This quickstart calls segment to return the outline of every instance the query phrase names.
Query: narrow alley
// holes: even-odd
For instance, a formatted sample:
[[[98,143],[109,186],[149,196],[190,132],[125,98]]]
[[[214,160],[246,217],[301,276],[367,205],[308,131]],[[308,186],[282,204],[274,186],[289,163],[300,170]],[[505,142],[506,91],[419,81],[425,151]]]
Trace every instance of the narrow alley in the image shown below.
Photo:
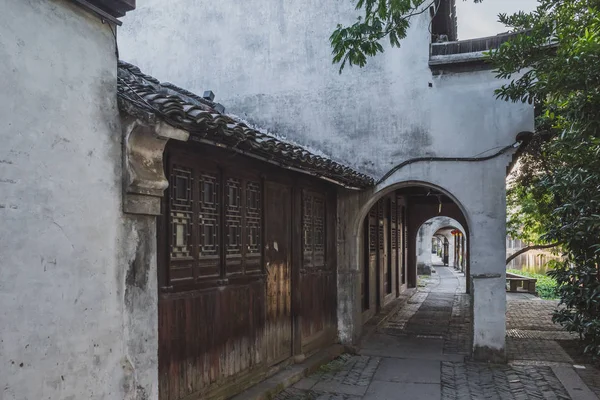
[[[465,291],[465,274],[455,272],[453,268],[436,265],[430,278],[422,278],[419,290],[396,311],[382,321],[364,338],[356,355],[344,354],[278,395],[276,400],[315,399],[323,400],[394,399],[421,400],[441,399],[445,400],[458,399],[596,399],[599,392],[597,372],[591,365],[574,365],[577,360],[575,355],[569,354],[574,338],[552,323],[549,315],[557,302],[541,300],[533,296],[508,294],[507,303],[507,352],[510,363],[503,365],[472,363],[466,359],[471,342],[469,326],[471,317],[469,299]]]

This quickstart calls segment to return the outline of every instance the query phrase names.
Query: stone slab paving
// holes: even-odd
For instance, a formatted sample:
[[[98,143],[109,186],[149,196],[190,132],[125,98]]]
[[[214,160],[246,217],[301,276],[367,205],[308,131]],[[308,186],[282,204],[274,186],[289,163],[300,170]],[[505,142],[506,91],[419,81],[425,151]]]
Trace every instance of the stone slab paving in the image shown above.
[[[574,357],[563,344],[572,342],[572,336],[551,322],[552,311],[557,307],[557,302],[518,297],[509,298],[507,305],[507,356],[512,361],[505,365],[492,365],[464,361],[471,348],[471,317],[470,296],[464,294],[464,276],[449,268],[436,266],[436,272],[403,307],[388,318],[363,342],[358,355],[344,355],[278,395],[275,400],[438,400],[515,400],[538,399],[551,400],[584,399],[583,392],[600,395],[600,372],[591,368],[573,370]]]
[[[310,376],[301,380],[292,387],[279,394],[275,399],[280,400],[323,399],[333,399],[350,400],[362,398],[365,394],[381,361],[380,357],[344,354],[340,357],[327,364]]]
[[[578,375],[587,386],[594,392],[596,396],[600,399],[600,370],[599,370],[589,366],[584,369],[574,369]]]
[[[566,353],[559,343],[553,340],[526,339],[507,337],[506,342],[507,356],[509,360],[519,360],[542,361],[564,363],[574,363],[570,356]]]
[[[444,354],[457,354],[468,355],[472,346],[471,327],[472,315],[470,303],[470,296],[467,294],[455,294],[452,309],[452,317],[449,324],[448,331],[444,339]]]
[[[359,400],[363,398],[360,396],[356,396],[340,394],[330,393],[317,392],[310,390],[303,390],[292,388],[290,388],[279,394],[274,400]]]
[[[373,382],[363,399],[368,400],[425,400],[440,399],[441,393],[440,384],[424,384],[404,383],[382,382]]]
[[[428,293],[426,292],[417,292],[412,298],[408,300],[405,306],[400,309],[387,319],[385,323],[382,327],[378,328],[378,331],[388,332],[393,334],[393,331],[403,331],[410,319],[418,310],[427,297]]]
[[[535,399],[554,400],[562,399],[569,400],[570,397],[550,367],[542,366],[526,366],[492,365],[473,363],[443,363],[441,383],[443,400],[463,400],[480,399],[515,400]]]
[[[552,316],[553,312],[558,306],[558,301],[546,300],[509,300],[507,303],[507,311],[506,316],[507,322],[507,329],[529,330],[538,331],[557,331],[562,330],[560,327],[552,322]]]
[[[576,340],[580,337],[575,333],[559,330],[553,331],[545,330],[547,331],[526,330],[512,329],[508,329],[506,335],[508,338],[523,339],[551,340],[563,341],[570,340]]]

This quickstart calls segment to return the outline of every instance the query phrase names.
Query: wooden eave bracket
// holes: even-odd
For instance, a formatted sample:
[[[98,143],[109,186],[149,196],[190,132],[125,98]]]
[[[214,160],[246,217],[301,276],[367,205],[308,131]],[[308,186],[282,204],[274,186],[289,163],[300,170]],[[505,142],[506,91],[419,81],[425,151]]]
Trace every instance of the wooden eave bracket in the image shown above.
[[[123,209],[124,213],[147,215],[160,215],[160,202],[168,185],[168,181],[164,173],[163,155],[166,144],[171,139],[186,142],[189,138],[189,132],[171,126],[161,121],[154,124],[147,124],[136,118],[130,117],[123,121],[124,164],[123,173],[124,184],[123,191]]]

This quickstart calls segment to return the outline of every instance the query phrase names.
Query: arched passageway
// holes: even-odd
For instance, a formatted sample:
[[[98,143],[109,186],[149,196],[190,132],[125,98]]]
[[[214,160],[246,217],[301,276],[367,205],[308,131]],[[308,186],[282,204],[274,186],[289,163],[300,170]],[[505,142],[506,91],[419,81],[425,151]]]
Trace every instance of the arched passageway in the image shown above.
[[[390,189],[378,194],[369,202],[370,206],[362,220],[359,243],[360,287],[361,310],[363,323],[367,321],[379,310],[398,297],[403,291],[417,286],[417,274],[419,256],[417,243],[423,238],[423,251],[428,253],[429,265],[431,264],[432,237],[440,229],[448,227],[452,230],[459,229],[464,235],[468,235],[467,220],[458,203],[443,189],[414,184]],[[428,229],[425,235],[421,229],[424,225]],[[468,272],[468,261],[465,268]]]
[[[436,216],[423,223],[419,228],[417,235],[416,251],[417,257],[417,270],[418,274],[430,275],[432,265],[438,264],[451,266],[455,269],[468,275],[468,263],[467,240],[466,241],[467,232],[466,228],[459,222],[453,218],[442,216]]]
[[[359,193],[348,191],[338,193],[338,216],[339,220],[337,250],[338,267],[337,280],[338,306],[337,310],[339,339],[343,343],[357,343],[364,331],[363,325],[379,310],[386,309],[387,300],[379,295],[383,285],[379,279],[383,274],[378,262],[379,252],[379,242],[369,242],[370,237],[377,237],[380,219],[375,215],[375,224],[368,220],[378,202],[389,196],[403,199],[405,206],[402,244],[404,265],[397,265],[397,276],[404,277],[405,286],[399,285],[399,291],[405,290],[407,295],[417,287],[417,259],[416,244],[419,227],[432,218],[440,216],[452,218],[462,225],[465,235],[464,247],[466,251],[465,271],[470,279],[461,278],[466,288],[460,287],[461,292],[467,291],[472,301],[472,318],[468,324],[473,340],[471,349],[474,359],[489,360],[503,360],[506,330],[505,325],[505,228],[504,175],[498,174],[492,182],[486,174],[485,191],[479,185],[481,172],[468,165],[456,164],[444,164],[444,169],[416,166],[405,169],[403,177],[395,176],[372,192]],[[420,176],[429,176],[430,180],[420,180]],[[454,273],[452,268],[445,268],[444,272]]]

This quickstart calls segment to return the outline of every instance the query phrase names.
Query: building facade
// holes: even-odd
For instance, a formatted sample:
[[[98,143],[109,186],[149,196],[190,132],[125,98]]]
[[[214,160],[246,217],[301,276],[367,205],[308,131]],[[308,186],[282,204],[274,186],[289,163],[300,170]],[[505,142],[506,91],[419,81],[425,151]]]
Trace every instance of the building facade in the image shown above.
[[[473,357],[488,360],[503,360],[505,329],[505,177],[518,132],[534,129],[531,106],[499,102],[492,95],[498,81],[473,50],[465,55],[446,43],[431,44],[430,23],[438,40],[456,40],[452,3],[416,18],[404,45],[372,60],[366,69],[339,72],[330,62],[329,34],[337,22],[351,21],[355,13],[349,4],[333,2],[311,8],[309,2],[178,2],[144,1],[120,23],[117,19],[135,7],[134,0],[35,0],[5,3],[0,18],[0,84],[2,91],[0,170],[0,286],[0,360],[7,368],[0,378],[6,399],[159,399],[226,398],[293,362],[298,362],[333,343],[356,344],[365,322],[406,290],[416,287],[419,229],[434,217],[454,218],[466,235],[468,287],[473,299]]]
[[[494,97],[493,90],[500,85],[493,72],[478,62],[487,46],[502,42],[497,38],[471,42],[462,48],[451,43],[432,43],[431,29],[442,29],[449,40],[455,39],[449,29],[455,19],[449,14],[424,13],[413,19],[411,28],[400,49],[386,49],[385,53],[370,60],[366,68],[345,69],[342,75],[331,61],[329,37],[336,24],[352,21],[357,15],[351,4],[336,2],[316,5],[303,1],[285,4],[275,0],[260,3],[227,1],[166,4],[159,1],[148,0],[127,18],[119,42],[124,56],[161,80],[167,80],[197,92],[210,88],[215,91],[229,112],[302,144],[315,148],[379,180],[375,188],[363,193],[341,192],[338,197],[338,210],[341,214],[338,243],[338,330],[342,340],[351,341],[360,335],[361,293],[360,279],[365,218],[381,197],[401,189],[415,186],[431,188],[446,196],[460,209],[469,231],[470,276],[475,302],[474,324],[476,353],[502,355],[504,346],[505,177],[513,154],[512,150],[475,162],[445,162],[439,160],[493,155],[499,149],[510,149],[519,132],[533,130],[533,108],[527,105],[502,102]],[[422,159],[395,169],[405,161]]]

